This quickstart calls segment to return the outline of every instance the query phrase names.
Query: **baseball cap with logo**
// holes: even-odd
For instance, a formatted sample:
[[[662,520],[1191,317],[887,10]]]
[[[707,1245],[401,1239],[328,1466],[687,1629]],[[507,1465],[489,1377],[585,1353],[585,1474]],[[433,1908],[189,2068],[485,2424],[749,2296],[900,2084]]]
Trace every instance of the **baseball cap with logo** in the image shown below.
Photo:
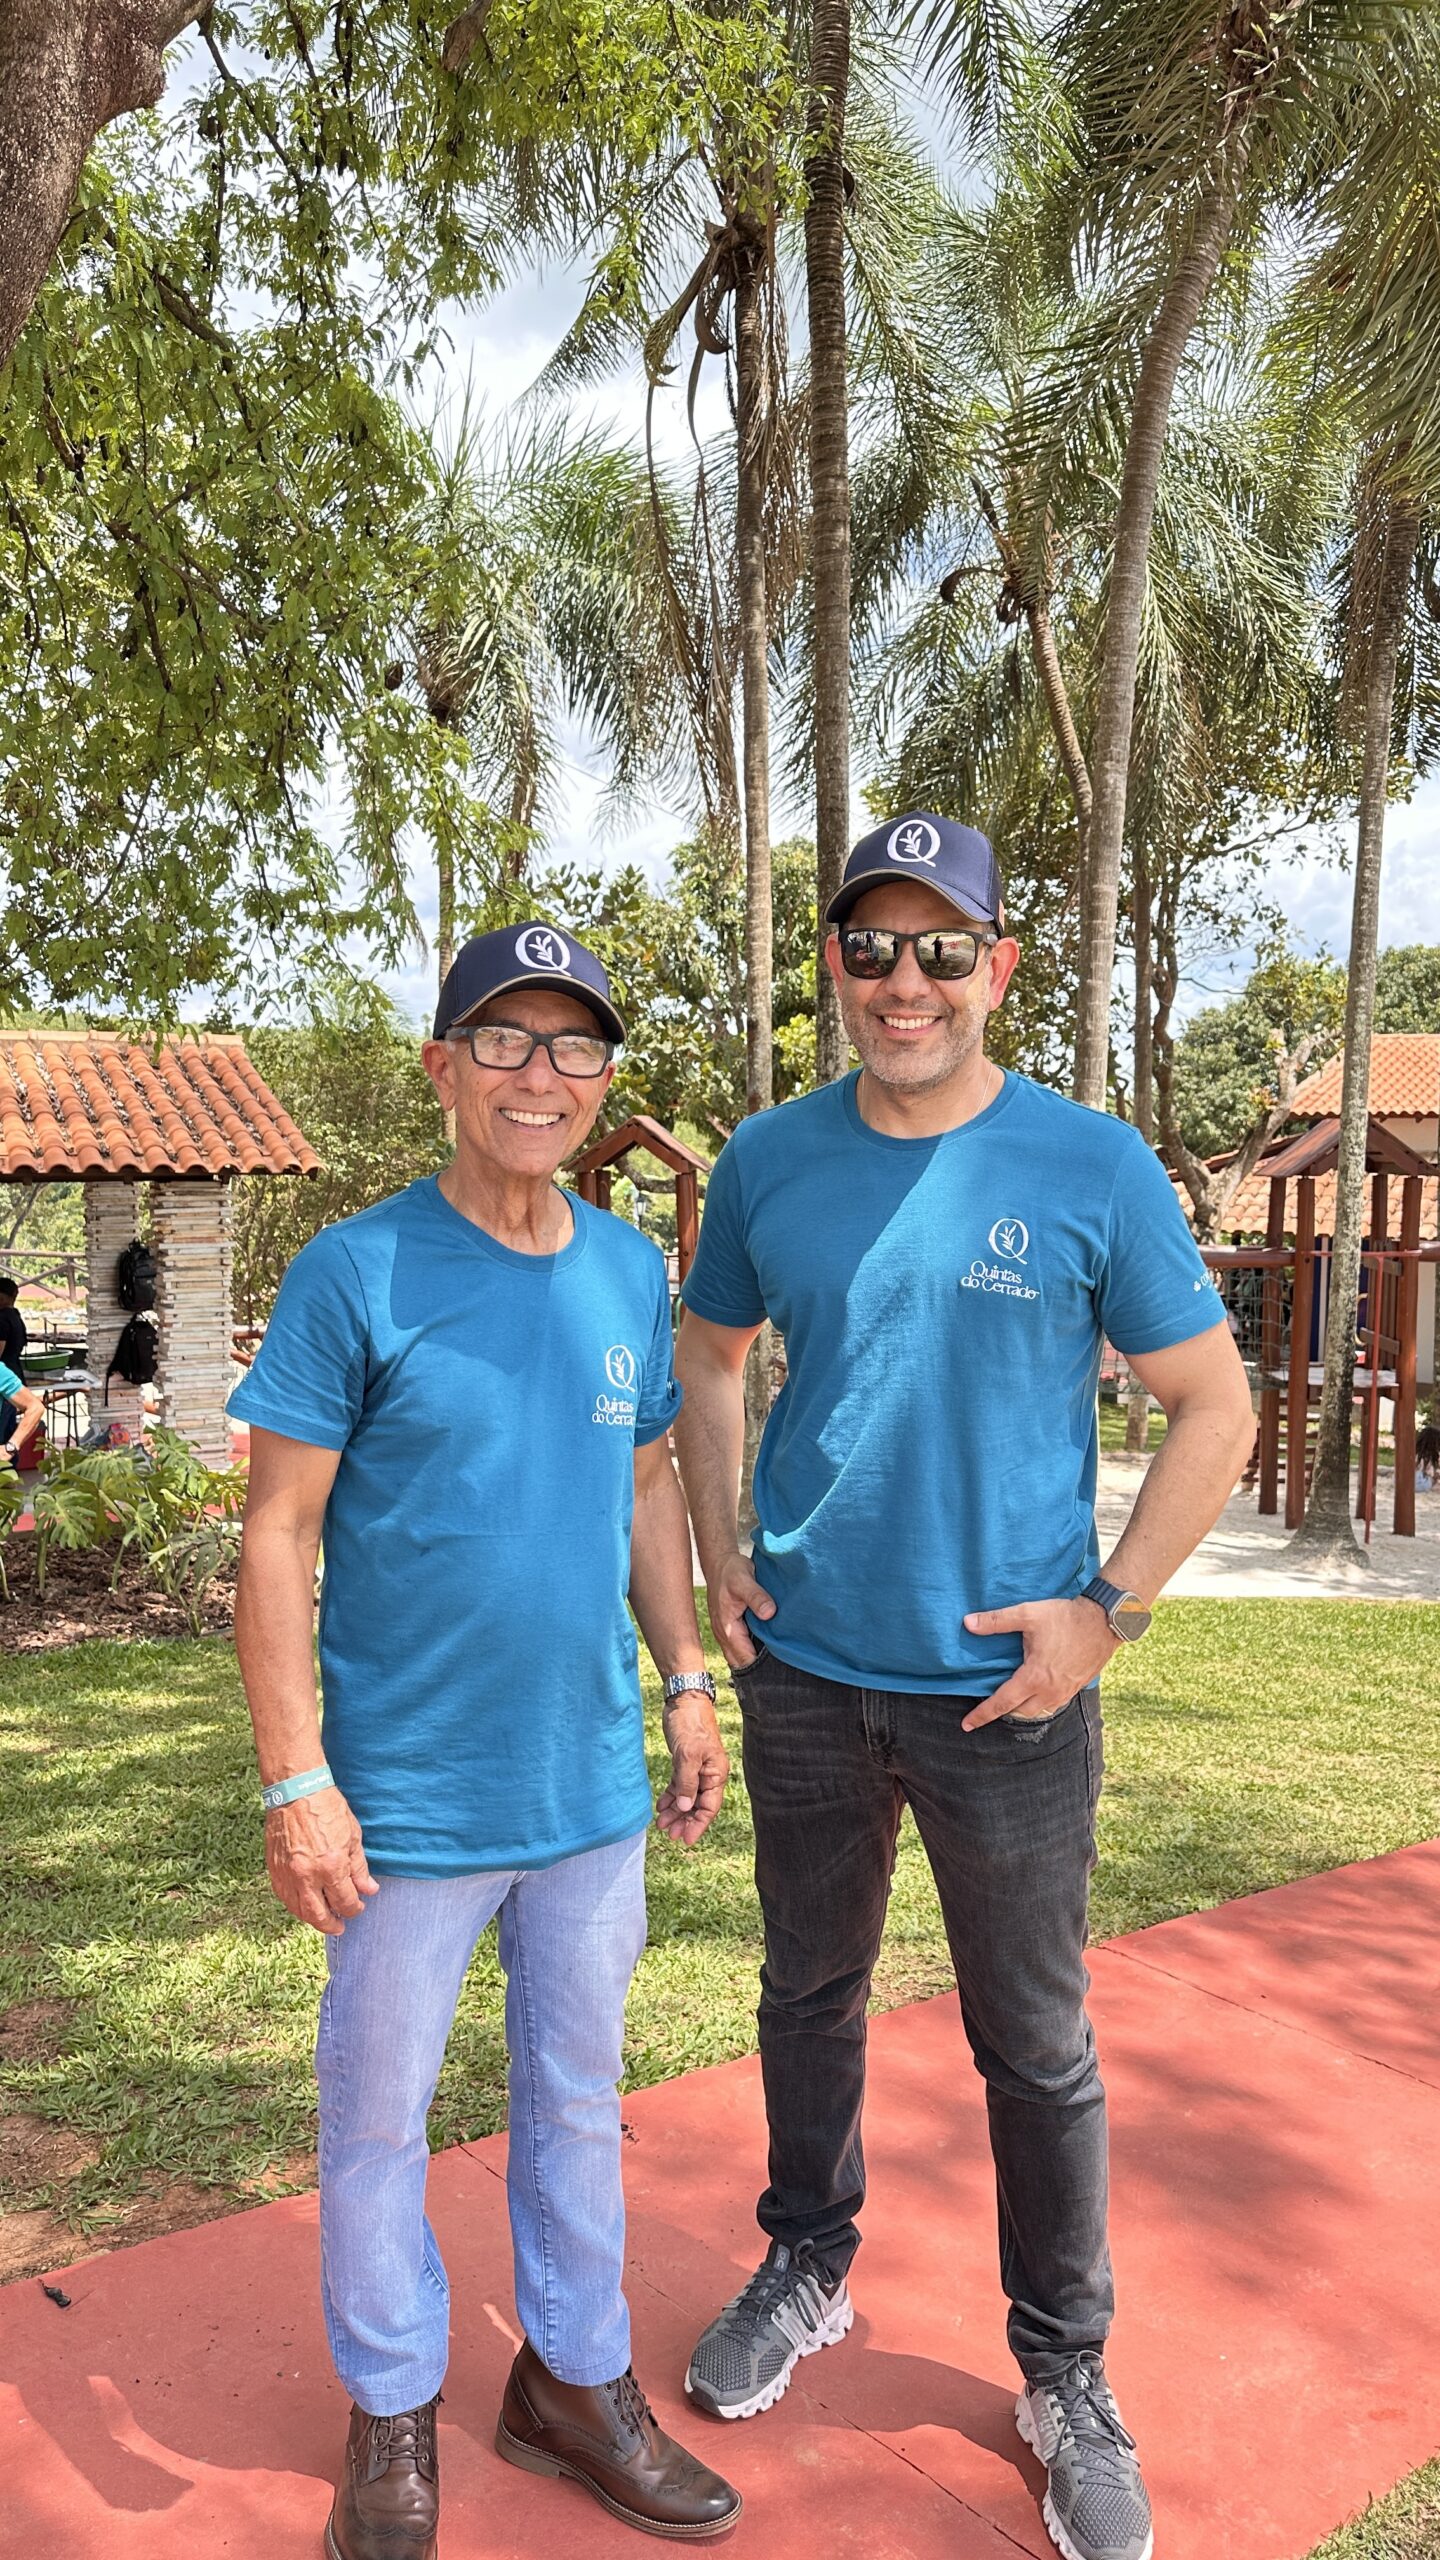
[[[575,996],[592,1011],[607,1038],[623,1044],[626,1026],[612,999],[608,976],[599,959],[571,934],[539,922],[501,928],[468,941],[458,953],[441,989],[432,1035],[438,1040],[474,1015],[491,998],[521,987],[540,987]]]
[[[868,889],[896,879],[914,879],[928,884],[961,913],[978,921],[995,922],[1001,917],[1003,891],[998,865],[989,841],[974,829],[927,811],[913,811],[886,822],[859,841],[848,856],[841,886],[826,908],[826,922],[844,923],[857,899]]]

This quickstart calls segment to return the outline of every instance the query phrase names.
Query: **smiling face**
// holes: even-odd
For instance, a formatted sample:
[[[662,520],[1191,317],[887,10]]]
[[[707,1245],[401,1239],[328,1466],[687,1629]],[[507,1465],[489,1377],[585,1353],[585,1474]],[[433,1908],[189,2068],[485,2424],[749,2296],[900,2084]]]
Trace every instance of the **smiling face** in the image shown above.
[[[999,1006],[1019,956],[1018,947],[1009,937],[981,952],[972,975],[958,980],[931,980],[920,970],[913,947],[904,948],[893,974],[880,980],[857,980],[844,974],[837,934],[827,941],[826,956],[837,984],[845,1028],[867,1072],[882,1086],[917,1095],[932,1092],[960,1074],[982,1047],[988,1014]],[[857,900],[846,922],[912,933],[961,927],[971,922],[980,933],[987,927],[961,914],[934,889],[917,882],[897,881],[872,888]]]
[[[591,1080],[561,1077],[545,1049],[537,1047],[524,1069],[490,1069],[475,1063],[464,1040],[426,1042],[423,1060],[444,1109],[454,1111],[457,1160],[466,1158],[492,1175],[547,1184],[563,1162],[588,1136],[614,1073],[613,1062]],[[501,1023],[532,1031],[601,1031],[595,1015],[579,999],[547,989],[517,989],[493,998],[472,1017],[476,1022]]]

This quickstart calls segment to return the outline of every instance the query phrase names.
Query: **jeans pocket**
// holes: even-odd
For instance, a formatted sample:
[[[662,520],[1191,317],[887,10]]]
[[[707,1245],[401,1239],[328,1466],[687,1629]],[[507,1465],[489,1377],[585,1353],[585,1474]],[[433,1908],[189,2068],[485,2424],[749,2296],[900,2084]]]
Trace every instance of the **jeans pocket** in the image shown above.
[[[1081,1692],[1062,1702],[1057,1708],[1042,1715],[1010,1713],[997,1720],[1001,1725],[1022,1734],[1042,1734],[1049,1731],[1077,1705]]]
[[[769,1657],[768,1648],[757,1639],[752,1639],[755,1645],[754,1658],[748,1663],[730,1667],[730,1676],[733,1682],[737,1684],[751,1676]]]

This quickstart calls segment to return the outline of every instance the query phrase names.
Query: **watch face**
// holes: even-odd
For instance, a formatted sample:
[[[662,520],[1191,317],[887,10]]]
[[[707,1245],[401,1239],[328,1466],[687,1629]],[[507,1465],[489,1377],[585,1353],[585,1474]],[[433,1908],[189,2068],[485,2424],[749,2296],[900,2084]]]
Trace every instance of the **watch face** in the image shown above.
[[[1135,1595],[1126,1594],[1116,1604],[1112,1614],[1112,1627],[1122,1641],[1136,1641],[1148,1631],[1152,1621],[1152,1614]]]

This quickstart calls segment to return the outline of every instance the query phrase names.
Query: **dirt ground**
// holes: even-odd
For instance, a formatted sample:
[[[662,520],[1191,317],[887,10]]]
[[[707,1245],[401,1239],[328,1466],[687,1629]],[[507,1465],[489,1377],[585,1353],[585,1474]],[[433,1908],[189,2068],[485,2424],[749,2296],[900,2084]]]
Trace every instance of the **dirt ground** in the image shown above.
[[[169,1640],[189,1634],[185,1612],[155,1589],[138,1560],[127,1558],[114,1593],[108,1587],[114,1559],[107,1551],[51,1552],[43,1597],[36,1590],[34,1532],[22,1528],[7,1539],[3,1559],[12,1597],[0,1600],[0,1653],[47,1650],[92,1638]],[[233,1613],[233,1572],[218,1580],[205,1607],[205,1633],[222,1634],[230,1630]]]

